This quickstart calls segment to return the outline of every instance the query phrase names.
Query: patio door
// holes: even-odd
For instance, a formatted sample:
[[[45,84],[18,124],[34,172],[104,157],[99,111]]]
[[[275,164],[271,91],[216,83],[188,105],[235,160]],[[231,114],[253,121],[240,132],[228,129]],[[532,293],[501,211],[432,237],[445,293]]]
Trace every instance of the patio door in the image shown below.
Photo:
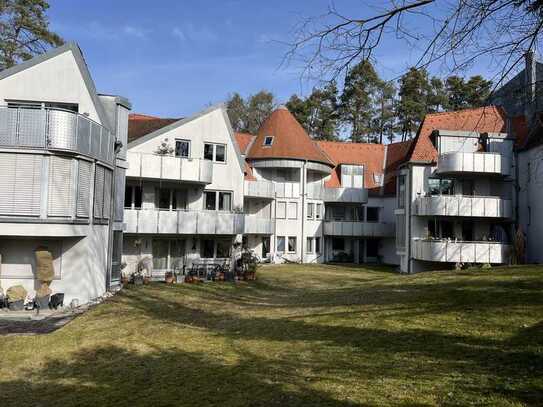
[[[270,237],[263,237],[262,240],[262,252],[261,259],[263,260],[267,258],[268,253],[270,253]]]

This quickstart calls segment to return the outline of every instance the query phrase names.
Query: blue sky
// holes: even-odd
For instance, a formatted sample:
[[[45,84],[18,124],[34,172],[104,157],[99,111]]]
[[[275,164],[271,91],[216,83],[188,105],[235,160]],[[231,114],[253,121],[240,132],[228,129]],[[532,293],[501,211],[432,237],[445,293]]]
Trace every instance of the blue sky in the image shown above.
[[[300,81],[300,66],[280,66],[287,47],[279,43],[291,40],[294,26],[304,18],[326,12],[329,0],[284,1],[278,0],[271,2],[242,0],[192,1],[94,0],[90,2],[67,0],[50,0],[49,16],[52,29],[68,40],[76,41],[83,51],[99,92],[119,94],[128,97],[133,105],[133,111],[168,117],[185,117],[213,103],[224,101],[231,92],[238,92],[244,96],[265,89],[272,91],[280,103],[286,101],[292,93],[306,94],[314,84],[307,81]],[[413,56],[411,51],[405,45],[387,41],[377,53],[378,69],[383,77],[394,77],[407,67]],[[362,1],[358,0],[336,1],[336,7],[346,14],[355,15],[359,13]]]

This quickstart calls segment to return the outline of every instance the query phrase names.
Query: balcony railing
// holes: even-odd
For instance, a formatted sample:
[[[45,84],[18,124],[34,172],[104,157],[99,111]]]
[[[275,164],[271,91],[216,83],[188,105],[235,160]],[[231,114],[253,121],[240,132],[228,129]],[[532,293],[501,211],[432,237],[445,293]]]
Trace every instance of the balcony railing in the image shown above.
[[[352,188],[348,187],[332,188],[328,188],[321,185],[308,185],[307,187],[308,197],[312,199],[318,199],[326,202],[349,203],[366,203],[368,199],[367,189],[363,188]]]
[[[511,157],[503,155],[499,153],[484,153],[478,152],[472,153],[456,152],[439,155],[437,170],[438,173],[477,173],[498,175],[505,176],[509,176],[511,172]]]
[[[502,264],[508,262],[512,250],[510,245],[497,242],[479,241],[453,241],[445,240],[415,239],[413,242],[412,253],[414,259],[427,261],[455,263],[459,262],[466,263],[479,263]]]
[[[83,115],[67,110],[52,108],[32,108],[28,107],[20,108],[0,107],[0,148],[24,148],[66,151],[91,157],[111,164],[114,158],[114,148],[115,138],[108,129]]]
[[[280,198],[298,198],[300,195],[300,184],[296,182],[275,182],[274,185],[276,196]]]
[[[270,235],[274,233],[275,220],[268,218],[261,218],[254,215],[245,215],[244,228],[244,234],[257,234]]]
[[[496,197],[471,196],[455,195],[437,195],[435,196],[422,196],[417,198],[415,202],[415,214],[421,216],[449,216],[472,217],[512,218],[512,201]]]
[[[275,196],[275,188],[274,183],[266,181],[254,181],[246,180],[244,183],[244,195],[247,197],[262,198],[266,198],[273,199]]]
[[[394,224],[390,223],[376,222],[348,221],[324,221],[324,235],[333,236],[355,236],[368,237],[392,237],[395,235]]]
[[[167,180],[184,181],[194,183],[211,184],[213,176],[213,161],[196,158],[182,158],[173,156],[134,152],[128,152],[127,157],[129,168],[125,176],[131,177]]]
[[[146,210],[141,210],[125,209],[124,214],[124,218],[126,225],[125,233],[158,234],[172,234],[231,235],[243,233],[244,219],[244,214],[215,211],[180,211],[158,210],[154,209]]]

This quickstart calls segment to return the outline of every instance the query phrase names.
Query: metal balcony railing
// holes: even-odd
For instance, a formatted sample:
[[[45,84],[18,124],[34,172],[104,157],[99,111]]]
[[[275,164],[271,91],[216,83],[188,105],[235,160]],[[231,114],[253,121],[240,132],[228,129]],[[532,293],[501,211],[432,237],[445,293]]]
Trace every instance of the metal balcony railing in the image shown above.
[[[20,107],[16,108],[6,107],[0,107],[0,148],[21,148],[55,150],[71,152],[91,157],[105,162],[112,163],[114,159],[114,148],[115,138],[108,129],[83,115],[71,111],[55,108],[42,108]]]
[[[459,262],[464,263],[479,263],[502,264],[507,263],[511,254],[512,249],[510,245],[498,242],[484,241],[459,241],[432,239],[416,239],[413,242],[412,253],[414,259],[426,261],[455,263]]]
[[[245,215],[244,226],[244,234],[257,234],[270,235],[274,233],[275,220],[270,218],[262,218],[255,215]]]
[[[267,181],[262,181],[244,180],[244,196],[248,197],[259,198],[266,198],[273,199],[275,196],[275,187],[274,183]]]
[[[326,220],[324,223],[324,235],[333,236],[351,236],[374,237],[392,237],[395,235],[394,224],[391,223],[377,222],[347,221],[334,221]]]
[[[511,157],[499,153],[489,152],[475,152],[471,153],[461,152],[451,152],[440,155],[438,159],[437,173],[474,173],[489,174],[507,176],[511,175]]]
[[[416,199],[415,204],[415,214],[421,216],[450,216],[473,217],[511,218],[513,213],[512,208],[512,201],[498,197],[475,196],[457,195],[434,195],[432,196],[421,196]]]

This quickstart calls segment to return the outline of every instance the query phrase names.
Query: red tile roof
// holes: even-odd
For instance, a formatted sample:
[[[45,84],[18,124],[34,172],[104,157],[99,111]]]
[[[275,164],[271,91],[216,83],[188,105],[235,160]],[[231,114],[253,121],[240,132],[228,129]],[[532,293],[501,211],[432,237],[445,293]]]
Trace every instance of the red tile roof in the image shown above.
[[[248,159],[281,158],[289,158],[303,160],[307,160],[327,164],[332,166],[333,164],[318,147],[290,112],[284,107],[280,107],[271,113],[261,126],[255,140],[252,144],[247,155]],[[271,146],[267,147],[263,145],[266,136],[273,136],[273,142]]]
[[[415,138],[409,158],[410,161],[436,162],[437,158],[437,152],[430,139],[430,136],[434,130],[449,130],[464,131],[487,132],[506,132],[506,115],[502,107],[490,106],[480,108],[468,109],[451,112],[447,112],[427,114],[423,121]]]
[[[235,135],[236,141],[239,147],[241,154],[245,155],[247,153],[247,149],[251,143],[256,137],[251,134],[247,133],[236,132]]]
[[[386,152],[385,174],[384,183],[384,195],[394,195],[396,192],[396,187],[397,171],[400,166],[408,160],[408,154],[413,143],[413,140],[407,140],[407,141],[388,144]]]
[[[160,118],[148,115],[133,113],[129,114],[128,123],[128,142],[131,142],[168,125],[181,119],[167,118]]]
[[[381,144],[358,143],[342,142],[319,141],[315,143],[328,155],[331,160],[337,164],[332,172],[331,177],[325,184],[326,187],[340,187],[340,165],[345,164],[364,165],[364,183],[366,188],[370,189],[379,188],[380,186],[376,181],[374,174],[382,177],[385,150],[385,146]]]

